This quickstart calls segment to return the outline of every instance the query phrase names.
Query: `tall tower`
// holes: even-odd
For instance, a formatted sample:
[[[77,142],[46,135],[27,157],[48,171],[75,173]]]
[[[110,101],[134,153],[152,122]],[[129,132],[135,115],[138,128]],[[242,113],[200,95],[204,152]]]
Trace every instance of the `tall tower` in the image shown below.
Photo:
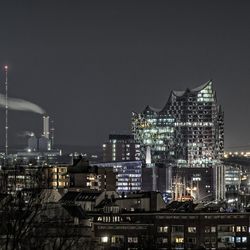
[[[51,121],[50,135],[51,139],[51,147],[53,147],[54,143],[55,130],[54,126],[54,122],[52,119]]]
[[[43,136],[48,139],[49,139],[49,116],[46,114],[44,114],[43,119]]]
[[[6,65],[4,66],[5,76],[5,155],[7,158],[8,154],[8,66]]]

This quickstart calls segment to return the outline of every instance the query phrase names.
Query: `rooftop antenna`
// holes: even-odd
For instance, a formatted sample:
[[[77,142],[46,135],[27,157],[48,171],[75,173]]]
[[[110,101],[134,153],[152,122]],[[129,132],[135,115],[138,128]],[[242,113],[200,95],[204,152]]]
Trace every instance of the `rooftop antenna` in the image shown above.
[[[8,66],[6,65],[4,66],[5,76],[5,156],[7,159],[8,153]]]

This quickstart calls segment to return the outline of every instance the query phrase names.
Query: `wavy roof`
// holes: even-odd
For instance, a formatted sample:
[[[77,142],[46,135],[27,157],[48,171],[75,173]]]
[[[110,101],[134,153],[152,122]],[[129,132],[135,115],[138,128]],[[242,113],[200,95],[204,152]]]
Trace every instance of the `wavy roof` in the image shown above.
[[[210,80],[204,84],[201,85],[195,88],[191,89],[191,90],[187,88],[185,91],[172,91],[172,95],[173,94],[178,97],[180,97],[184,95],[184,94],[188,92],[195,93],[196,93],[207,87],[211,82],[212,84],[212,80]]]

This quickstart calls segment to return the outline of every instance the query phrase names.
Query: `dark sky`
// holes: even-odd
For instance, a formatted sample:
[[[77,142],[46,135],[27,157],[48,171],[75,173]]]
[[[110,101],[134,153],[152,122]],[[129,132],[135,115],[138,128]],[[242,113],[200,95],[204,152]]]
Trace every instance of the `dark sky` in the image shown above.
[[[56,133],[56,143],[74,145],[97,145],[105,141],[110,132],[129,132],[131,111],[142,111],[146,103],[159,108],[165,104],[172,89],[180,90],[195,87],[213,78],[217,92],[217,96],[225,111],[225,147],[250,144],[250,26],[250,1],[204,1],[166,1],[121,1],[39,0],[1,0],[0,13],[0,65],[9,64],[9,95],[29,100],[43,107],[55,121]],[[10,111],[10,144],[24,143],[24,139],[17,135],[27,129],[38,133],[42,130],[41,116],[33,113]],[[0,137],[3,138],[4,125],[4,114],[1,110]],[[4,75],[0,74],[0,92],[4,91]],[[2,139],[0,144],[5,144]]]

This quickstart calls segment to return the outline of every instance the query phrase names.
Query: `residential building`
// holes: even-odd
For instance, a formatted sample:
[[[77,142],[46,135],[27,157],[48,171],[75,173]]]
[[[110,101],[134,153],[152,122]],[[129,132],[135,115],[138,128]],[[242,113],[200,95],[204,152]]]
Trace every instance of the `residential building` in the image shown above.
[[[163,212],[157,213],[133,213],[114,214],[95,214],[94,219],[95,238],[99,240],[99,248],[110,249],[114,248],[119,249],[184,249],[190,250],[195,249],[249,249],[250,245],[249,230],[250,229],[249,218],[249,213],[236,213],[232,214],[224,213],[203,213],[205,212],[191,213],[186,212],[176,213]],[[119,217],[119,221],[115,222],[114,217]],[[105,220],[100,221],[104,216]]]
[[[108,167],[99,167],[95,165],[93,166],[90,165],[88,160],[85,159],[81,157],[79,158],[74,160],[74,164],[68,168],[68,173],[70,181],[69,185],[70,189],[79,190],[86,190],[86,189],[102,191],[104,190],[111,191],[115,191],[116,189],[116,180],[117,176],[112,167],[106,166]]]
[[[69,165],[47,165],[42,168],[43,170],[43,176],[45,189],[46,188],[61,189],[68,188],[69,186],[69,182],[68,169]]]

